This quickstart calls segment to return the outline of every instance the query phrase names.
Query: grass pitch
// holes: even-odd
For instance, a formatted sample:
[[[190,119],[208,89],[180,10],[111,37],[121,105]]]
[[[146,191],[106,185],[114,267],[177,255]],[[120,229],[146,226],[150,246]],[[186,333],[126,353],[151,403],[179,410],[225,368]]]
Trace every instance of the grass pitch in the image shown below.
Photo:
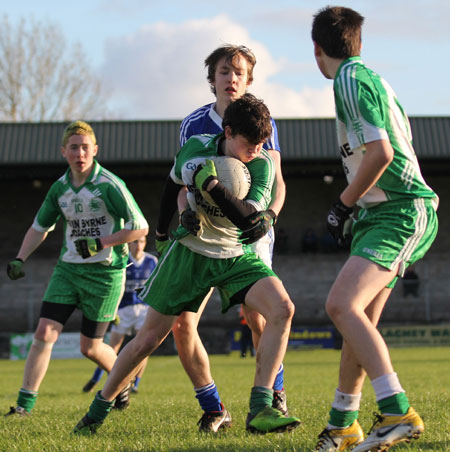
[[[317,436],[325,425],[336,385],[340,352],[333,350],[299,350],[288,352],[285,359],[286,390],[290,412],[301,419],[302,423],[298,429],[288,434],[250,435],[245,430],[245,421],[255,365],[254,358],[242,358],[235,352],[229,355],[210,356],[213,375],[223,401],[233,416],[233,427],[216,435],[199,434],[196,423],[202,415],[191,384],[183,370],[177,356],[151,357],[137,395],[133,395],[130,407],[123,412],[112,412],[94,437],[74,437],[70,435],[72,428],[86,412],[93,398],[93,393],[85,394],[80,390],[94,370],[94,365],[86,359],[52,361],[41,388],[38,400],[32,416],[27,418],[11,417],[0,417],[0,452],[42,452],[46,451],[91,452],[119,451],[124,452],[173,452],[177,451],[200,452],[206,451],[225,452],[300,452],[313,450]],[[391,350],[394,366],[412,404],[425,420],[425,432],[419,440],[393,447],[393,451],[449,452],[450,448],[450,348],[408,348]],[[0,365],[1,390],[0,409],[2,414],[7,412],[10,405],[14,405],[22,379],[24,362],[1,360]],[[371,384],[366,381],[359,420],[366,432],[372,424],[372,412],[377,410]],[[99,389],[106,380],[104,376]]]

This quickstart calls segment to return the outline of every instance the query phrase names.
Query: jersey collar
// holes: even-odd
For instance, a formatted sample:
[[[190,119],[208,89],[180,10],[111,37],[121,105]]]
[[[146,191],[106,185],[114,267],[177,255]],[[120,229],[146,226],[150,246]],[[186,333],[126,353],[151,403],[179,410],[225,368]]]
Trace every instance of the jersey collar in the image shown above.
[[[360,56],[354,56],[349,58],[348,58],[343,61],[342,62],[338,68],[334,78],[337,79],[340,74],[344,69],[347,65],[350,65],[354,63],[363,64],[362,60]]]
[[[209,116],[212,121],[221,129],[222,129],[222,119],[216,111],[215,109],[216,103],[212,103],[209,112]]]
[[[84,184],[83,184],[79,187],[77,187],[77,192],[82,187],[88,183],[92,182],[93,181],[98,177],[100,173],[102,168],[100,164],[94,159],[93,162],[94,163],[94,167]],[[66,170],[65,177],[65,181],[67,184],[72,185],[71,182],[70,176],[71,172],[70,167]]]

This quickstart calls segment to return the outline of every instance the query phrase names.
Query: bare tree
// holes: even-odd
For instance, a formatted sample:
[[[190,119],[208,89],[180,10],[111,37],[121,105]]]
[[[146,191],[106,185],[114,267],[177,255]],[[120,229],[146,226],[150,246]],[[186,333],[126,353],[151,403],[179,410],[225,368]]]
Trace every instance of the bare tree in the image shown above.
[[[28,20],[22,18],[18,24],[14,26],[9,21],[5,14],[0,22],[0,121],[32,121],[71,120],[75,118],[100,119],[106,116],[106,98],[103,92],[100,81],[89,68],[85,54],[79,44],[68,46],[65,38],[58,26],[50,23],[43,24],[32,18]]]

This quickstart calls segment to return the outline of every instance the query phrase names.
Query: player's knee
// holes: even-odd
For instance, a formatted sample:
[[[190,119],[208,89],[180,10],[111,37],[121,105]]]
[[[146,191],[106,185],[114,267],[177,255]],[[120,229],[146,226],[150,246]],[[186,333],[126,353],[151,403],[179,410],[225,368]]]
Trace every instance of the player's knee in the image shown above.
[[[172,329],[175,341],[178,343],[185,341],[196,333],[196,329],[197,325],[182,316],[180,316],[175,322]]]
[[[339,303],[332,299],[328,299],[325,306],[326,311],[331,320],[335,321],[339,319],[344,313],[345,315],[345,310]]]
[[[272,320],[278,323],[286,323],[284,324],[290,323],[294,315],[295,311],[295,307],[292,301],[287,297],[282,297],[275,303],[273,307],[273,311],[270,317],[266,319],[267,321]]]
[[[93,359],[96,357],[96,348],[93,344],[81,342],[80,347],[80,352],[87,358],[92,360]]]
[[[59,332],[53,328],[53,326],[49,324],[42,323],[40,322],[36,330],[34,335],[34,339],[41,342],[53,344],[56,342],[59,336]]]

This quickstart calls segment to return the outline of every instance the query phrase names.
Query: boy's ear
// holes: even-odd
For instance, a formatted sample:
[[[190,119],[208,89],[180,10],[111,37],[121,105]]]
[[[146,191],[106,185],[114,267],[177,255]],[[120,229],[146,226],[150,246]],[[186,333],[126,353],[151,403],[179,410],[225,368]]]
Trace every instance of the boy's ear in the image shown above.
[[[96,156],[98,151],[98,145],[95,145],[94,148],[93,152],[93,156]]]
[[[323,50],[320,45],[315,42],[314,43],[314,53],[315,57],[319,57],[322,56],[323,52]]]
[[[233,135],[232,130],[230,126],[226,126],[224,130],[225,137],[228,139],[228,138],[232,138]]]
[[[65,150],[64,146],[61,146],[60,148],[62,156],[65,158]]]

